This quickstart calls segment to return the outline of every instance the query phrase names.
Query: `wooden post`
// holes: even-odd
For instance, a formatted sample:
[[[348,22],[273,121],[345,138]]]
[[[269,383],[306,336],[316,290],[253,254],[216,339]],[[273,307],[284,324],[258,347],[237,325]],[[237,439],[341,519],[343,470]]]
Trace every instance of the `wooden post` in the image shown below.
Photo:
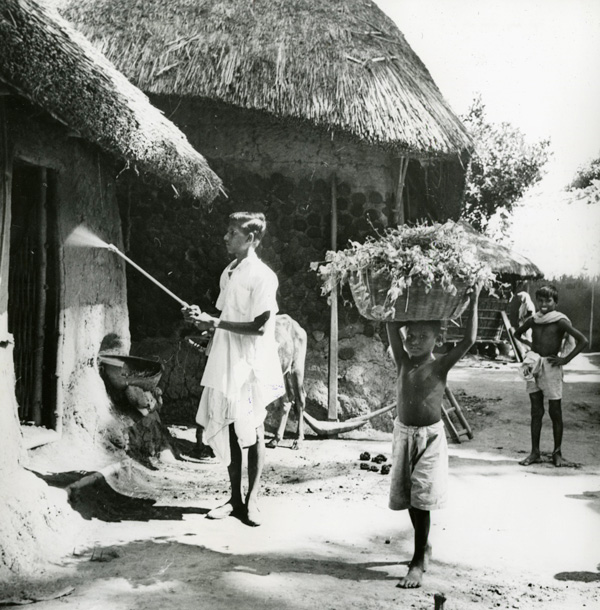
[[[37,241],[36,245],[37,255],[37,268],[36,305],[37,309],[35,318],[36,324],[34,339],[34,372],[32,402],[32,412],[33,420],[37,426],[42,424],[44,365],[45,326],[46,322],[47,272],[47,174],[46,168],[39,168],[39,191],[37,205],[38,216]]]
[[[8,141],[8,136],[6,126],[6,115],[4,99],[0,96],[0,214],[0,342],[8,342],[8,316],[7,312],[8,302],[8,288],[10,241],[12,173],[11,150]]]
[[[328,421],[337,421],[338,417],[337,410],[338,394],[338,300],[337,289],[334,289],[331,294],[330,324],[329,347],[328,393]],[[337,186],[336,177],[334,173],[331,183],[331,250],[337,250]]]
[[[398,226],[405,223],[405,219],[403,195],[405,181],[409,160],[409,159],[405,157],[398,158],[398,173],[395,186],[394,197],[394,223]]]
[[[592,347],[593,343],[593,332],[594,310],[594,305],[595,279],[591,277],[591,295],[590,312],[589,335],[589,351],[593,351]]]

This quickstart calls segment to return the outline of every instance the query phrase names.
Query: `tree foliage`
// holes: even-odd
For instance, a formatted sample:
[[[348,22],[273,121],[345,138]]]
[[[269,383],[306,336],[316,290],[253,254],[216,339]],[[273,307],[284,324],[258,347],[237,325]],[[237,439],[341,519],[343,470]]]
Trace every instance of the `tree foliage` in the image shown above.
[[[572,182],[567,186],[567,190],[572,192],[583,191],[589,195],[589,203],[598,202],[599,198],[598,193],[600,185],[600,157],[592,160],[587,164],[578,169]]]
[[[532,144],[526,142],[524,135],[519,129],[506,122],[495,124],[487,120],[485,107],[480,97],[476,97],[466,116],[462,119],[474,141],[475,147],[467,173],[463,217],[475,227],[484,231],[491,217],[500,211],[510,212],[514,203],[520,199],[527,189],[539,181],[543,175],[543,169],[550,156],[550,140],[543,140]]]

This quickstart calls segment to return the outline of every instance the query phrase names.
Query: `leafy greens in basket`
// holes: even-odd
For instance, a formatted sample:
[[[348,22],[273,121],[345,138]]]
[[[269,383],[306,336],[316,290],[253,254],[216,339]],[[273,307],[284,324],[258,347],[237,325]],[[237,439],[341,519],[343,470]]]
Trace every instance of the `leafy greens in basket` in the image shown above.
[[[325,262],[311,262],[311,269],[318,272],[322,285],[322,294],[330,296],[336,286],[343,286],[366,269],[373,275],[387,275],[389,284],[387,304],[393,306],[398,297],[403,294],[412,286],[418,286],[428,292],[435,286],[440,286],[446,292],[453,295],[457,292],[456,283],[472,286],[481,281],[483,287],[492,293],[496,277],[489,265],[478,258],[476,247],[465,230],[459,224],[449,221],[443,224],[435,223],[430,225],[422,224],[411,227],[404,225],[386,230],[375,238],[368,236],[363,244],[351,240],[347,249],[327,252]]]

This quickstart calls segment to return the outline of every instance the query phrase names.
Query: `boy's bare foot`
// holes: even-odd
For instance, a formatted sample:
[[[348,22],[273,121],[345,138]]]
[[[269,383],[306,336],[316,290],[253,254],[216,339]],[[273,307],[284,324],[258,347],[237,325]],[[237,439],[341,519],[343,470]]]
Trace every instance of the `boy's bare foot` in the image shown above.
[[[563,457],[562,456],[561,450],[555,450],[552,455],[552,461],[555,467],[560,467],[564,465],[565,461]]]
[[[423,575],[424,570],[422,565],[411,564],[408,572],[406,576],[400,580],[396,586],[399,588],[415,588],[420,587],[422,583]]]
[[[244,507],[240,504],[241,505],[234,504],[230,501],[225,504],[221,506],[215,508],[208,512],[206,516],[208,519],[217,520],[225,518],[231,516],[242,516]]]
[[[278,446],[279,442],[279,440],[274,437],[266,444],[266,448],[275,448]]]
[[[427,543],[424,555],[423,562],[423,572],[427,572],[431,558],[432,552],[432,548],[431,544]],[[415,561],[414,557],[409,564],[409,569],[410,569]]]
[[[428,543],[426,547],[423,564],[423,571],[426,572],[428,568],[431,559],[432,551],[432,546]]]
[[[539,453],[536,453],[532,452],[528,457],[518,463],[521,465],[525,465],[526,466],[532,464],[539,463],[542,461]]]

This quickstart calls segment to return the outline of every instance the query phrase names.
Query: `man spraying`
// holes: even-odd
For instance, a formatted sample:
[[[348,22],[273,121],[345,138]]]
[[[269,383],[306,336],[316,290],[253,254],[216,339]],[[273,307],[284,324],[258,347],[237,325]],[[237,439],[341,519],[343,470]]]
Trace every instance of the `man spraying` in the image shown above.
[[[195,421],[203,428],[203,442],[210,446],[221,461],[227,464],[232,495],[226,503],[210,511],[207,518],[220,519],[232,515],[244,519],[249,525],[256,526],[261,524],[258,496],[265,455],[264,434],[264,422],[267,406],[285,392],[274,332],[277,307],[276,296],[278,281],[274,272],[256,256],[256,250],[266,230],[266,220],[262,213],[238,212],[230,215],[228,230],[224,237],[227,251],[236,258],[224,269],[220,279],[220,293],[215,306],[222,312],[219,318],[203,312],[195,305],[182,310],[186,321],[202,326],[215,328],[215,332],[201,383],[204,388]],[[244,500],[242,481],[242,451],[248,447],[248,489]]]

